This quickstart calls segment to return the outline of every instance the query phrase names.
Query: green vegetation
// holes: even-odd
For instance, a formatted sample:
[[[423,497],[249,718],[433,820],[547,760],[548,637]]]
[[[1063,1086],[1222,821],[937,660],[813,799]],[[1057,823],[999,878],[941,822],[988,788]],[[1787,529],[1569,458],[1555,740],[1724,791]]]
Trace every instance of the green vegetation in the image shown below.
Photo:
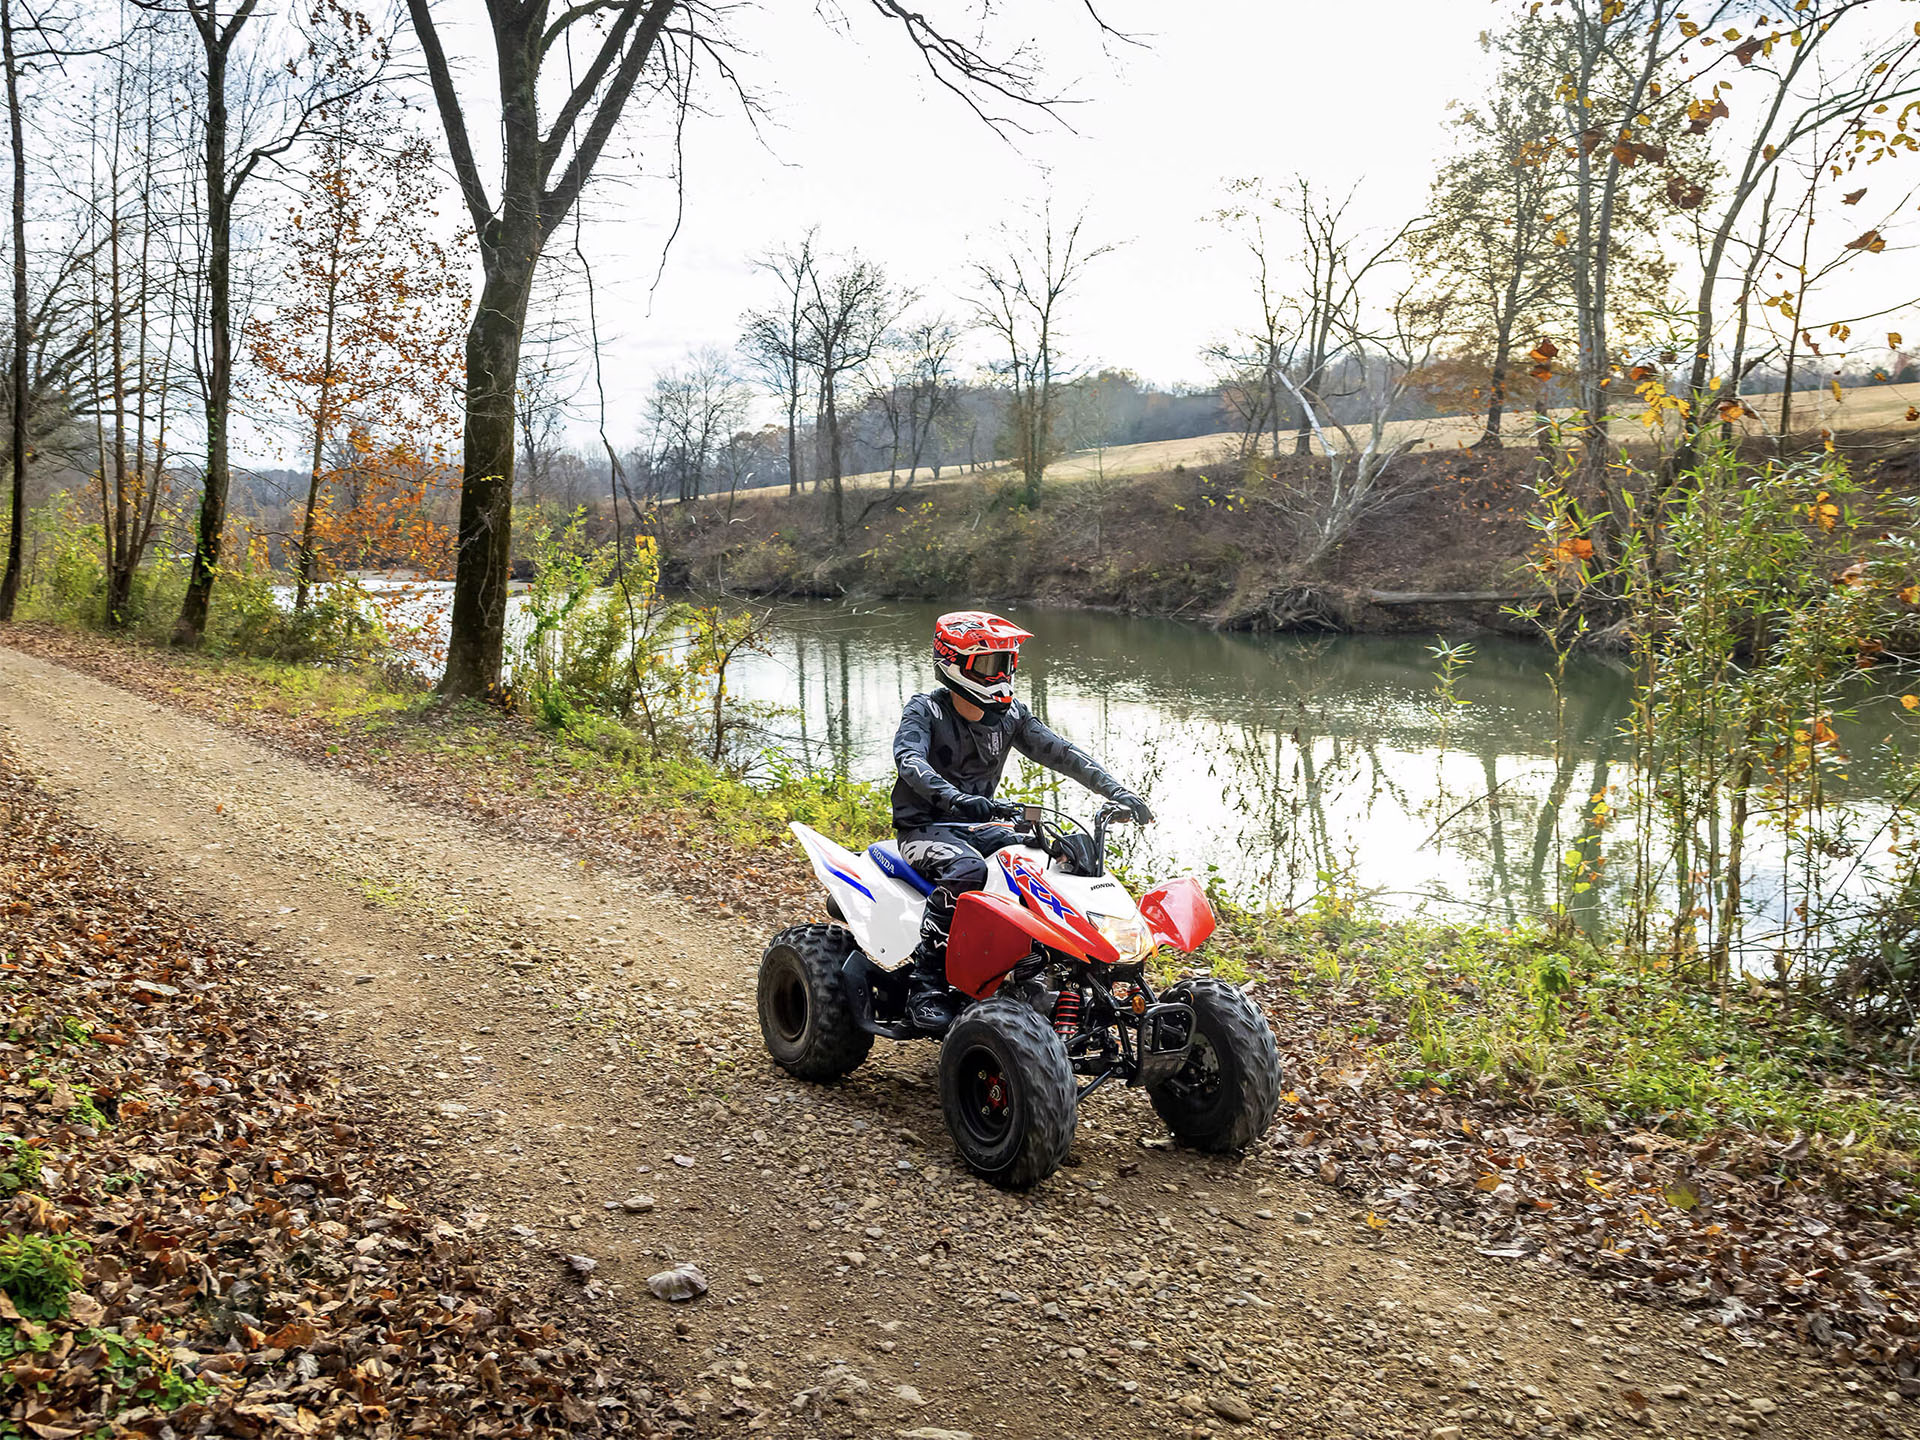
[[[41,1184],[41,1160],[38,1148],[17,1136],[0,1136],[7,1146],[0,1160],[0,1198],[9,1197],[20,1192],[37,1190]]]
[[[229,560],[222,565],[204,642],[210,654],[349,664],[370,662],[388,642],[378,610],[355,585],[328,586],[306,610],[296,613],[280,605],[272,590],[283,581],[268,569],[266,542],[241,535],[228,548]],[[101,525],[85,520],[81,503],[73,494],[57,498],[29,519],[35,542],[28,562],[18,618],[107,629],[108,581]],[[188,561],[160,552],[134,571],[127,602],[120,610],[118,628],[149,643],[164,643],[170,634],[188,584]]]
[[[172,1356],[162,1346],[142,1335],[127,1335],[115,1330],[89,1326],[59,1337],[53,1330],[33,1325],[0,1330],[0,1367],[11,1367],[16,1360],[46,1355],[60,1339],[70,1338],[74,1350],[83,1351],[96,1346],[104,1353],[96,1374],[105,1377],[116,1396],[111,1414],[138,1406],[169,1414],[186,1405],[204,1401],[218,1392],[216,1383],[180,1372]],[[23,1432],[0,1421],[0,1440],[24,1440]],[[103,1440],[112,1430],[103,1429],[95,1433]]]
[[[85,1242],[69,1235],[22,1234],[0,1236],[0,1286],[21,1316],[34,1320],[52,1320],[67,1315],[70,1295],[85,1283],[81,1257],[88,1251]]]
[[[1353,1038],[1376,1046],[1399,1084],[1513,1099],[1559,1110],[1590,1130],[1617,1121],[1685,1136],[1738,1127],[1785,1141],[1799,1134],[1816,1146],[1896,1155],[1902,1164],[1920,1163],[1920,1093],[1895,1079],[1897,1059],[1849,1036],[1844,1025],[1772,987],[1753,984],[1732,989],[1724,1004],[1658,961],[1638,965],[1618,951],[1539,927],[1513,929],[1380,919],[1321,911],[1233,935],[1221,949],[1224,964],[1288,979],[1334,1029],[1328,1039]]]

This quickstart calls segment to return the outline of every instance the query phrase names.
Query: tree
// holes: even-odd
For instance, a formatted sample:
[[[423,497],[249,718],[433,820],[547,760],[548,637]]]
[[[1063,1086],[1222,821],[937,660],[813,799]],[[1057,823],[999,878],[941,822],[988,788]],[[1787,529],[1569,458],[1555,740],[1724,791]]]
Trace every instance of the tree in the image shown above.
[[[707,0],[585,0],[553,14],[549,0],[486,0],[500,111],[500,200],[490,200],[470,141],[464,107],[432,16],[430,0],[408,0],[408,12],[421,45],[456,177],[471,217],[484,279],[467,337],[467,382],[461,510],[448,661],[439,692],[452,698],[497,694],[504,643],[514,458],[512,406],[521,332],[536,268],[548,241],[579,199],[645,72],[683,120],[692,104],[691,58],[705,54],[737,88],[737,74],[726,52],[725,8]],[[1058,102],[1042,90],[1032,46],[1019,42],[1004,57],[988,53],[985,39],[959,39],[898,0],[870,0],[874,11],[896,25],[931,74],[989,124],[1012,129],[1014,122],[988,108],[1003,101],[1017,110],[1048,112]],[[552,59],[568,60],[566,91],[546,108],[552,121],[542,125],[541,83]],[[597,35],[583,69],[573,74],[571,42],[576,35]],[[974,0],[979,35],[994,12],[993,0]],[[1106,31],[1089,0],[1078,7]]]
[[[1694,210],[1700,269],[1692,316],[1692,352],[1685,384],[1692,423],[1676,464],[1684,468],[1694,453],[1696,437],[1729,410],[1737,410],[1740,379],[1763,357],[1747,355],[1749,315],[1759,274],[1774,256],[1776,239],[1797,226],[1811,242],[1814,200],[1823,185],[1894,153],[1888,146],[1872,153],[1877,117],[1920,91],[1920,42],[1906,21],[1862,40],[1839,74],[1822,63],[1827,54],[1882,11],[1867,9],[1867,0],[1816,0],[1773,21],[1766,19],[1730,54],[1745,72],[1743,91],[1761,79],[1757,119],[1740,133],[1727,166],[1729,183],[1715,205]],[[1688,106],[1690,128],[1727,130],[1732,121],[1720,93],[1730,83],[1716,80],[1710,91],[1695,94]],[[1808,179],[1802,201],[1782,215],[1775,205],[1780,168],[1798,159],[1806,163]],[[1739,286],[1731,354],[1719,345],[1717,299],[1731,265]],[[1809,285],[1809,257],[1804,254],[1795,268],[1799,279],[1768,302],[1791,322],[1795,321]],[[1739,233],[1757,196],[1762,203],[1757,232],[1742,246]],[[1707,187],[1679,181],[1682,197],[1707,193]],[[1908,133],[1908,115],[1903,112],[1894,123],[1897,133]],[[1791,414],[1790,378],[1782,416]],[[1869,250],[1839,251],[1841,261]]]
[[[445,249],[426,229],[436,190],[432,150],[421,137],[405,134],[398,111],[384,96],[346,105],[337,125],[317,144],[300,203],[290,208],[277,240],[287,255],[274,313],[255,317],[246,328],[251,352],[271,398],[291,407],[302,423],[309,464],[296,557],[295,609],[305,609],[320,569],[315,527],[328,474],[328,451],[342,425],[355,424],[392,435],[429,432],[452,422],[451,403],[460,381],[457,339],[463,319],[465,276],[455,273]],[[348,140],[347,132],[399,138],[380,151],[366,152]]]
[[[11,510],[5,571],[0,577],[0,622],[13,619],[21,577],[24,537],[28,407],[28,360],[30,348],[26,207],[27,167],[19,81],[20,67],[15,42],[13,0],[0,0],[0,57],[4,63],[11,150],[12,302],[13,323],[8,457],[11,476]]]
[[[657,376],[646,411],[654,436],[654,468],[677,483],[678,499],[684,502],[700,499],[709,476],[724,472],[723,462],[735,431],[746,421],[747,397],[725,354],[711,347],[690,352],[683,364]]]
[[[1269,195],[1257,179],[1234,182],[1233,190],[1250,198],[1222,213],[1222,219],[1241,228],[1257,271],[1260,323],[1241,337],[1251,344],[1251,354],[1223,353],[1259,398],[1256,415],[1272,428],[1274,455],[1279,455],[1282,428],[1296,430],[1296,454],[1310,452],[1310,421],[1298,399],[1300,392],[1324,393],[1342,361],[1363,338],[1362,305],[1365,286],[1414,226],[1411,220],[1376,245],[1354,226],[1349,214],[1354,192],[1337,199],[1322,193],[1305,176],[1297,176]],[[1294,408],[1284,427],[1289,400]]]
[[[23,578],[27,466],[32,454],[33,416],[49,395],[48,382],[63,385],[84,352],[84,344],[56,344],[54,364],[48,366],[49,350],[38,343],[48,337],[35,323],[51,321],[54,313],[69,311],[67,287],[60,281],[72,278],[73,268],[62,262],[46,296],[46,306],[36,315],[31,299],[28,235],[28,165],[21,80],[24,71],[62,53],[66,47],[60,32],[63,22],[51,14],[30,15],[25,30],[32,38],[31,48],[22,48],[14,0],[0,0],[0,59],[4,72],[10,142],[11,190],[10,194],[12,299],[7,408],[10,487],[9,524],[4,568],[0,570],[0,623],[12,620]],[[59,338],[70,343],[76,338],[69,331]]]
[[[771,251],[754,262],[757,269],[772,276],[781,288],[782,299],[778,308],[749,312],[743,319],[739,347],[762,384],[783,406],[786,417],[786,441],[789,496],[798,496],[804,478],[800,463],[799,415],[806,396],[805,328],[803,318],[813,277],[815,229],[811,227],[797,245]]]
[[[941,429],[957,405],[953,359],[962,331],[944,315],[921,320],[890,336],[884,347],[887,370],[882,382],[875,388],[873,400],[880,412],[888,437],[889,493],[896,491],[900,461],[907,461],[907,486],[911,488],[927,456],[929,447],[937,444]]]
[[[828,274],[817,261],[809,270],[808,294],[802,316],[803,356],[819,406],[820,429],[825,445],[835,539],[843,542],[846,537],[841,399],[843,390],[857,389],[856,380],[873,361],[891,326],[914,297],[895,289],[881,267],[854,254]]]
[[[318,33],[310,38],[308,68],[291,61],[275,74],[274,90],[262,97],[236,134],[229,113],[228,75],[239,42],[258,13],[258,0],[243,0],[223,19],[220,0],[183,0],[200,44],[203,64],[203,135],[202,180],[205,192],[204,422],[206,450],[205,477],[189,580],[172,639],[177,646],[198,646],[205,630],[221,554],[231,480],[229,451],[234,369],[233,332],[233,233],[235,208],[242,192],[264,164],[284,155],[306,137],[317,120],[335,112],[346,99],[378,82],[385,60],[385,47],[377,42],[366,65],[353,42],[363,34],[359,21],[331,0],[318,13],[334,26],[331,42]],[[236,163],[229,154],[236,138],[242,152]],[[157,9],[162,0],[141,0]]]
[[[1365,424],[1352,426],[1336,419],[1325,396],[1282,371],[1279,380],[1297,402],[1327,460],[1325,467],[1308,466],[1299,480],[1281,487],[1280,501],[1289,512],[1298,546],[1291,562],[1295,573],[1306,572],[1345,540],[1358,524],[1409,498],[1396,463],[1420,442],[1416,435],[1389,442],[1386,426],[1398,415],[1453,326],[1450,296],[1428,294],[1423,284],[1403,289],[1380,326],[1360,330],[1357,320],[1343,319],[1331,341],[1357,358],[1359,402]]]
[[[1112,245],[1085,246],[1080,238],[1086,216],[1080,214],[1062,231],[1056,230],[1050,202],[1045,207],[1038,237],[1003,231],[1004,253],[995,259],[975,262],[972,268],[978,288],[971,299],[981,328],[990,334],[1004,357],[995,366],[1008,388],[1008,420],[1014,457],[1022,475],[1024,504],[1037,506],[1047,465],[1057,456],[1057,388],[1068,374],[1060,350],[1060,310],[1090,264],[1112,251]]]
[[[1456,301],[1455,315],[1469,350],[1484,361],[1485,421],[1476,447],[1499,448],[1512,377],[1515,342],[1530,332],[1543,336],[1552,322],[1566,313],[1572,270],[1560,222],[1568,200],[1569,163],[1557,140],[1559,115],[1553,92],[1560,75],[1508,49],[1485,102],[1465,108],[1452,126],[1461,147],[1441,168],[1432,188],[1428,222],[1409,235],[1413,254],[1429,270],[1451,281]]]

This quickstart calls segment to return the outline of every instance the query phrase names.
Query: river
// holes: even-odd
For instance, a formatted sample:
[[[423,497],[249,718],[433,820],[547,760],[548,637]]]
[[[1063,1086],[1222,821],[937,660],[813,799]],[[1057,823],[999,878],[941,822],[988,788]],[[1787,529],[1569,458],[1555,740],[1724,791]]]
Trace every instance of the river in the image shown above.
[[[1624,862],[1594,889],[1575,896],[1563,881],[1562,858],[1577,839],[1619,852],[1632,840],[1630,817],[1596,840],[1586,825],[1591,800],[1625,779],[1621,726],[1633,697],[1630,674],[1619,665],[1583,656],[1570,663],[1557,695],[1544,646],[1492,637],[1476,640],[1449,702],[1439,696],[1434,639],[1376,636],[1243,636],[1168,620],[1017,606],[1003,612],[1036,634],[1022,653],[1018,690],[1046,722],[1095,753],[1120,779],[1148,797],[1160,821],[1131,842],[1139,870],[1211,869],[1244,899],[1300,907],[1322,893],[1365,896],[1384,909],[1515,922],[1563,901],[1590,926],[1626,882]],[[778,605],[773,612],[770,653],[743,661],[733,693],[786,711],[769,722],[774,741],[790,754],[865,780],[891,779],[890,742],[905,698],[931,687],[930,636],[937,605],[845,602]],[[1870,728],[1888,729],[1884,705],[1842,731],[1856,758],[1836,802],[1863,834],[1882,816]],[[1750,841],[1749,899],[1755,913],[1780,915],[1782,859],[1761,834]],[[1060,799],[1071,811],[1091,812],[1091,799],[1068,784]]]

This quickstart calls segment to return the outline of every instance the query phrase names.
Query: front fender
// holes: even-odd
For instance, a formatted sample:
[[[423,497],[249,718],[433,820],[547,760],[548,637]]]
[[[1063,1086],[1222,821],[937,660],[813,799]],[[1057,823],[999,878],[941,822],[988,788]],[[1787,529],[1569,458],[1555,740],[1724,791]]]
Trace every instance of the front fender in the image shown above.
[[[1004,896],[974,891],[960,895],[948,943],[946,970],[949,984],[974,998],[985,998],[998,989],[1001,979],[1039,944],[1085,961],[1088,957],[1081,938]]]

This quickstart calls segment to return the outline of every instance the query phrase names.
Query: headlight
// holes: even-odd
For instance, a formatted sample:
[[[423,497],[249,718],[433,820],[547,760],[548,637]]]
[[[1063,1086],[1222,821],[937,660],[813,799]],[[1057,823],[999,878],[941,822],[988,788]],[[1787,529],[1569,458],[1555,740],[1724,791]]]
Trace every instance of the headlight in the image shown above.
[[[1118,951],[1120,961],[1129,962],[1140,958],[1153,949],[1153,939],[1145,924],[1137,915],[1115,916],[1089,911],[1086,916],[1093,926]]]

